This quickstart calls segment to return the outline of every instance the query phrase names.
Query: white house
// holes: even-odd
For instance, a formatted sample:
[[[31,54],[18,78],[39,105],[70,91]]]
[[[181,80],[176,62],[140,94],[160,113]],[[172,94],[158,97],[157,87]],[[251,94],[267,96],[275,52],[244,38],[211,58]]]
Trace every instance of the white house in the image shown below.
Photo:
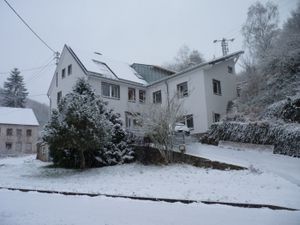
[[[39,124],[32,109],[26,108],[18,108],[4,107],[0,107],[0,155],[14,155],[28,153],[36,153],[36,145],[38,137],[38,130]]]
[[[158,66],[141,64],[135,63],[131,65],[106,58],[99,53],[94,53],[89,55],[75,51],[70,47],[65,45],[62,52],[52,80],[48,92],[51,110],[57,108],[57,104],[64,95],[71,91],[78,78],[85,77],[95,90],[97,94],[99,94],[108,102],[108,106],[118,112],[124,120],[128,129],[134,129],[135,125],[134,119],[130,116],[132,112],[137,112],[142,109],[145,105],[150,103],[161,104],[167,104],[169,97],[176,95],[183,100],[183,107],[186,114],[186,120],[184,121],[188,127],[192,129],[191,133],[202,133],[206,131],[212,123],[218,121],[222,115],[226,113],[228,102],[236,98],[237,95],[235,65],[239,57],[243,52],[239,51],[192,67],[186,70],[176,73]]]

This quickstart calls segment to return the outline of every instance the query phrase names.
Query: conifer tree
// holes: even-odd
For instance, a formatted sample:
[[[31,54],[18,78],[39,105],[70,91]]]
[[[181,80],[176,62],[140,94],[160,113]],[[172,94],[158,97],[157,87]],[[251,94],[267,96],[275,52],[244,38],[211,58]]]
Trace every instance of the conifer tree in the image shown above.
[[[53,159],[54,164],[65,167],[74,168],[79,168],[83,169],[87,167],[94,167],[119,164],[130,161],[133,157],[131,148],[128,145],[125,130],[119,126],[121,122],[120,116],[112,111],[107,110],[107,105],[100,96],[96,95],[89,84],[83,79],[79,79],[74,87],[72,92],[63,97],[58,106],[58,110],[54,110],[48,123],[45,127],[43,137],[44,141],[49,144],[50,154]]]
[[[28,96],[28,93],[24,83],[23,78],[20,74],[20,71],[16,68],[14,68],[11,72],[9,78],[8,76],[7,80],[4,84],[4,96],[3,105],[9,107],[25,108],[26,97]]]

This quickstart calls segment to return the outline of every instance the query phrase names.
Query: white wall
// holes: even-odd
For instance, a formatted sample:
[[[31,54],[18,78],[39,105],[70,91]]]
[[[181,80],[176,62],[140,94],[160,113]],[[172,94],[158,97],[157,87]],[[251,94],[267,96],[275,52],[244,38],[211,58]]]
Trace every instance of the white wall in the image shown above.
[[[140,103],[139,100],[139,90],[146,90],[145,87],[140,86],[136,85],[123,83],[116,80],[116,81],[99,77],[97,77],[89,76],[88,80],[91,85],[97,94],[102,96],[103,100],[107,102],[108,102],[108,107],[112,109],[116,112],[120,114],[123,120],[125,121],[125,111],[132,112],[138,112],[140,109],[145,103]],[[102,95],[101,88],[101,82],[104,82],[112,84],[119,85],[120,87],[120,99],[109,98]],[[133,88],[135,89],[136,97],[136,102],[128,101],[128,88]]]
[[[82,77],[86,77],[85,73],[84,72],[77,62],[70,53],[65,47],[62,52],[60,59],[55,71],[54,76],[51,82],[48,94],[50,95],[50,100],[51,106],[50,104],[51,109],[56,109],[57,107],[57,93],[62,90],[62,96],[64,96],[71,91],[78,78]],[[70,75],[67,74],[68,65],[72,64],[72,74]],[[65,77],[63,80],[61,75],[64,68],[65,68]],[[56,88],[56,76],[55,78],[57,71],[58,73],[58,85]]]
[[[237,97],[236,82],[236,76],[234,68],[234,63],[233,59],[227,61],[219,63],[213,66],[209,69],[204,71],[205,76],[205,88],[207,108],[208,122],[209,127],[213,122],[213,113],[217,113],[221,115],[221,117],[226,114],[227,105],[229,101],[234,99]],[[217,95],[213,93],[213,79],[219,80],[221,83],[221,95]],[[227,66],[233,66],[233,73],[228,73]]]
[[[177,85],[186,81],[188,85],[188,95],[189,96],[177,99],[182,103],[183,113],[186,115],[193,114],[194,129],[191,133],[199,133],[204,132],[208,129],[207,120],[207,115],[205,94],[204,83],[204,77],[202,69],[197,69],[186,73],[182,75],[176,76],[170,79],[165,82],[150,86],[147,90],[148,95],[147,96],[151,103],[153,98],[152,95],[153,92],[160,90],[162,91],[162,105],[167,105],[167,86],[168,84],[170,98],[174,97],[177,93]]]

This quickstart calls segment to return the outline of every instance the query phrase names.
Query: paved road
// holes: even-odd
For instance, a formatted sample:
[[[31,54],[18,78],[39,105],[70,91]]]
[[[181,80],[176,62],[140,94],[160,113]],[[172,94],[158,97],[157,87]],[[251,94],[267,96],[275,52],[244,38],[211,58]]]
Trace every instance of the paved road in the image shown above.
[[[17,191],[0,190],[0,225],[31,225],[35,224],[44,225],[62,225],[66,224],[79,225],[97,225],[101,224],[112,225],[142,225],[165,224],[180,225],[184,224],[188,225],[203,224],[209,225],[226,224],[234,225],[273,224],[297,225],[300,220],[300,212],[281,210],[259,209],[249,209],[215,205],[206,205],[197,203],[188,205],[180,203],[168,203],[158,202],[140,201],[125,199],[116,199],[104,197],[67,196],[56,194],[45,194],[33,192],[26,193]]]

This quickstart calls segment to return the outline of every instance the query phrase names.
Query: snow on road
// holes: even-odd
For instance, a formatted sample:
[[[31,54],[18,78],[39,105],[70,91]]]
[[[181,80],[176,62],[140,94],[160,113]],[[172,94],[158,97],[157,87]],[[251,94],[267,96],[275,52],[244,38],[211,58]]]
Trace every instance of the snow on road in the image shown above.
[[[164,166],[146,166],[136,163],[124,165],[100,168],[90,169],[82,171],[67,169],[46,168],[48,164],[35,160],[33,155],[26,157],[0,159],[0,186],[7,187],[50,190],[76,192],[83,192],[122,195],[153,197],[219,201],[232,202],[270,204],[300,209],[300,187],[297,185],[275,174],[267,172],[257,172],[249,170],[237,171],[224,171],[199,168],[187,165],[179,164]]]
[[[300,211],[295,211],[260,209],[249,209],[217,205],[206,205],[198,203],[188,205],[180,203],[170,203],[132,200],[126,199],[117,199],[102,197],[68,196],[53,194],[44,194],[32,192],[28,193],[13,191],[0,190],[0,225],[37,225],[64,225],[68,224],[77,225],[145,225],[155,225],[159,224],[170,225],[194,225],[198,224],[213,225],[226,224],[235,225],[251,225],[255,224],[274,225],[298,225],[300,220]]]

